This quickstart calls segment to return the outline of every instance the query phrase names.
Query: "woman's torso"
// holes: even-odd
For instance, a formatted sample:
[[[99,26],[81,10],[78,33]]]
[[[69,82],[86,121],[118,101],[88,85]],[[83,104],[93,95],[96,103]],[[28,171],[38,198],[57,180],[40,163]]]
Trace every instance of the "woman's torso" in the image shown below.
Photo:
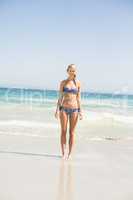
[[[75,85],[73,81],[69,81],[64,87],[63,89],[65,88],[65,91],[63,90],[63,95],[62,106],[68,108],[78,108],[77,97],[77,93],[78,89],[76,85],[78,84]],[[68,92],[68,90],[70,91],[71,89],[75,92]]]

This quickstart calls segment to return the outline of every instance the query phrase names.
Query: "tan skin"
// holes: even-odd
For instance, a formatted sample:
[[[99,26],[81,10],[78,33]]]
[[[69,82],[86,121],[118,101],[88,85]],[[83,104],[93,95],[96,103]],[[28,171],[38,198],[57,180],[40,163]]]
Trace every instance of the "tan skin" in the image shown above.
[[[72,149],[72,148],[74,144],[74,135],[76,126],[78,119],[78,114],[80,118],[80,121],[83,117],[82,112],[81,110],[80,113],[76,112],[73,112],[70,118],[65,111],[60,111],[57,109],[55,113],[55,117],[58,118],[58,114],[60,118],[61,130],[61,145],[62,155],[64,158],[64,152],[66,148],[66,141],[67,125],[69,120],[69,148],[68,159],[71,153]],[[77,86],[79,90],[78,94],[67,93],[63,93],[63,89],[65,82],[65,80],[62,80],[60,84],[60,92],[61,96],[58,101],[59,101],[62,106],[67,108],[76,108],[80,107],[80,92],[81,86],[80,81],[77,81]],[[67,72],[68,72],[68,77],[67,79],[69,80],[65,86],[66,87],[70,88],[74,88],[76,87],[73,81],[74,76],[76,73],[76,71],[75,67],[70,67],[72,68],[69,68]]]

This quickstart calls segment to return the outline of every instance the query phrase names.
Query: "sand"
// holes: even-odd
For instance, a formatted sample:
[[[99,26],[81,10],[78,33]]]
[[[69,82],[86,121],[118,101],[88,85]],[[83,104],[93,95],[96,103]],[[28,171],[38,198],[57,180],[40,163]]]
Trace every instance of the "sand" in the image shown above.
[[[38,138],[21,136],[0,135],[0,196],[1,200],[42,200],[79,200],[83,199],[100,200],[133,200],[133,193],[132,189],[133,183],[133,141],[124,140],[118,141],[89,141],[77,140],[74,147],[72,158],[69,160],[62,160],[60,147],[59,138],[57,139]]]

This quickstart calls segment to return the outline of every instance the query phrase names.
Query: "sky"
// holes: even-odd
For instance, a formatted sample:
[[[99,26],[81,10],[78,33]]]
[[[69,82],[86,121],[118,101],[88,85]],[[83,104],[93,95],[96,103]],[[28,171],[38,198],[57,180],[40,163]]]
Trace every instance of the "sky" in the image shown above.
[[[0,87],[21,87],[30,88],[53,89],[58,90],[60,82],[68,77],[66,70],[69,64],[74,63],[77,68],[77,78],[81,83],[81,91],[114,92],[120,92],[125,91],[129,93],[133,93],[133,35],[133,1],[129,0],[71,0],[59,0],[53,1],[37,0],[0,0]]]

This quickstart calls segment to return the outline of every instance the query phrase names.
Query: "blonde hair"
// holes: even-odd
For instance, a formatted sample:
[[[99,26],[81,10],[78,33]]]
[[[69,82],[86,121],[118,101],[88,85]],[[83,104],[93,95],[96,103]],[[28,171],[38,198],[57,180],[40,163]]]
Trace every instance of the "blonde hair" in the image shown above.
[[[67,71],[68,72],[70,68],[75,68],[72,66],[75,66],[75,64],[70,64],[69,66],[68,64]],[[76,80],[76,76],[75,74],[73,79],[76,87],[77,87]],[[65,80],[65,84],[64,87],[69,81],[69,80]]]

